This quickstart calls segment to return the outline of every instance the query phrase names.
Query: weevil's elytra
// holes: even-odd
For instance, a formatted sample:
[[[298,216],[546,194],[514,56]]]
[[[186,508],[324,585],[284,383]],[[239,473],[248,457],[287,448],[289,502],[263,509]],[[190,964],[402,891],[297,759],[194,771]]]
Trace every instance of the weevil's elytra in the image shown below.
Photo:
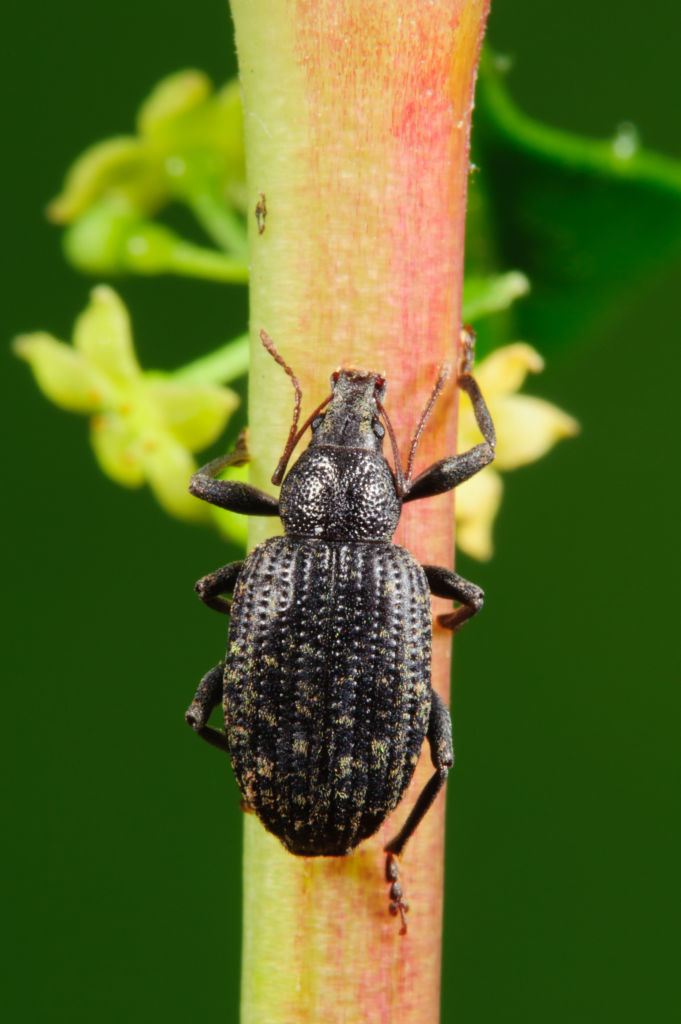
[[[423,570],[405,550],[391,544],[351,543],[285,536],[265,541],[248,556],[235,587],[224,686],[226,734],[238,783],[251,808],[292,853],[303,855],[343,855],[376,831],[399,800],[411,778],[428,727],[431,614],[427,583]],[[261,583],[267,579],[284,583],[267,591]]]
[[[204,467],[191,477],[190,492],[208,502],[245,514],[280,515],[286,534],[258,545],[244,561],[228,564],[198,581],[196,589],[206,605],[231,616],[226,658],[202,679],[186,718],[201,737],[228,753],[245,802],[293,855],[343,856],[376,831],[399,802],[412,777],[424,738],[428,739],[435,772],[417,800],[398,835],[386,846],[386,879],[390,886],[390,913],[400,914],[404,933],[406,907],[395,861],[446,780],[453,758],[449,712],[430,684],[431,594],[453,599],[459,606],[438,620],[454,632],[482,607],[483,591],[447,568],[419,564],[407,550],[391,543],[403,503],[450,490],[492,461],[496,442],[492,421],[470,369],[473,337],[466,328],[459,386],[469,394],[484,441],[467,452],[440,460],[412,481],[411,472],[417,443],[447,373],[441,373],[412,440],[406,472],[402,470],[395,437],[383,405],[387,385],[380,374],[342,369],[331,376],[332,393],[297,431],[301,399],[299,383],[263,331],[262,342],[291,378],[296,390],[295,412],[287,444],[272,481],[282,484],[279,500],[246,484],[215,479],[222,468],[248,458],[242,443],[235,452]],[[309,426],[310,444],[284,477],[294,446]],[[222,700],[225,733],[206,725],[211,711]],[[394,471],[382,453],[386,430],[393,450]]]

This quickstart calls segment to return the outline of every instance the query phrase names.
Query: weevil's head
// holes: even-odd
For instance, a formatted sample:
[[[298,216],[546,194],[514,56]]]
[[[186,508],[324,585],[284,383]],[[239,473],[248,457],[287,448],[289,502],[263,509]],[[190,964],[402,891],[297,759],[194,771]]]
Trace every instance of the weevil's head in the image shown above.
[[[331,445],[346,448],[356,448],[378,452],[382,451],[385,427],[381,420],[382,402],[385,395],[386,383],[384,377],[374,372],[366,372],[355,369],[340,369],[331,375],[332,395],[326,409],[314,418],[310,425],[312,432],[311,445]]]
[[[380,374],[342,368],[331,376],[331,394],[308,421],[312,434],[309,445],[283,480],[279,501],[280,517],[287,534],[323,538],[330,541],[390,540],[399,520],[404,483],[397,450],[393,445],[393,456],[398,467],[399,481],[382,453],[383,439],[387,431],[392,444],[394,435],[382,405],[386,382]]]

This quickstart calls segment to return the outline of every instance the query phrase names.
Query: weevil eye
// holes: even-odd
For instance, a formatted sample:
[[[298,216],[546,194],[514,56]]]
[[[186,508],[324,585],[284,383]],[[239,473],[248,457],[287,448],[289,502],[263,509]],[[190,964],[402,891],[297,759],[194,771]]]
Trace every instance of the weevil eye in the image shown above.
[[[385,429],[382,423],[378,420],[374,420],[372,423],[372,427],[373,431],[379,439],[383,438],[385,434]]]
[[[319,426],[320,426],[324,419],[324,415],[320,414],[313,419],[310,425],[312,431],[317,430]]]

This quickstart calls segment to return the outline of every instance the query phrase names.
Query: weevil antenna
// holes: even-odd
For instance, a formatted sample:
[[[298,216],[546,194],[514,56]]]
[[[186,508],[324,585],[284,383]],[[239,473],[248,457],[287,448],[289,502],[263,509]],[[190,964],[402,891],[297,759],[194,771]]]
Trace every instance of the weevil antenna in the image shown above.
[[[379,412],[385,423],[392,447],[394,466],[398,495],[401,499],[406,492],[406,482],[396,437],[387,413],[381,402],[376,397],[375,401]]]
[[[280,355],[273,341],[263,328],[259,333],[260,339],[264,347],[274,359],[284,370],[291,380],[295,391],[295,399],[292,423],[284,450],[272,480],[273,483],[279,483],[296,442],[296,432],[300,414],[302,399],[302,392],[299,381],[291,368]]]
[[[414,460],[417,447],[426,424],[431,414],[435,404],[446,383],[451,371],[451,364],[447,362],[440,365],[437,379],[427,403],[422,413],[411,441],[406,472],[406,485],[411,484]]]
[[[322,401],[306,420],[294,436],[288,440],[282,456],[272,477],[271,482],[276,485],[281,484],[289,459],[300,439],[318,414],[331,400],[333,394],[331,393]]]

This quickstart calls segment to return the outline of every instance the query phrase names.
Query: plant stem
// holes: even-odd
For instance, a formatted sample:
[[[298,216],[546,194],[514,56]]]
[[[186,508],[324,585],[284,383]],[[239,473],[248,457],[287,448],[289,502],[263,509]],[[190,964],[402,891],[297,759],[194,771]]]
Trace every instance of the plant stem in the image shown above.
[[[185,276],[229,283],[244,283],[248,281],[248,267],[245,258],[230,257],[220,252],[179,240],[168,254],[167,266],[163,269]]]
[[[232,0],[244,103],[251,258],[251,322],[250,435],[254,483],[266,489],[290,425],[293,396],[289,382],[259,345],[258,332],[264,327],[301,380],[308,410],[328,393],[328,374],[341,363],[384,372],[388,381],[387,408],[404,451],[443,360],[455,364],[460,321],[464,220],[470,117],[475,69],[488,3],[484,0],[382,0]],[[388,913],[383,847],[398,829],[432,769],[425,751],[406,797],[382,832],[346,858],[294,858],[251,815],[245,819],[245,895],[242,1024],[379,1024],[435,1024],[439,1017],[444,800],[440,797],[405,851],[401,875],[412,909],[406,938]],[[397,539],[421,561],[451,566],[453,559],[453,504],[451,494],[405,507]],[[456,397],[451,380],[420,445],[418,469],[456,450]],[[452,636],[435,627],[432,684],[447,699]],[[268,213],[262,233],[257,228],[255,207],[264,193]],[[255,520],[250,543],[262,541],[273,524]]]
[[[243,335],[225,344],[218,349],[176,370],[172,375],[175,380],[187,384],[229,384],[248,372],[250,352],[250,339],[248,335]]]
[[[242,218],[233,209],[221,202],[208,192],[204,191],[196,194],[188,194],[187,201],[198,221],[214,241],[227,253],[246,263],[248,252],[246,229]]]

